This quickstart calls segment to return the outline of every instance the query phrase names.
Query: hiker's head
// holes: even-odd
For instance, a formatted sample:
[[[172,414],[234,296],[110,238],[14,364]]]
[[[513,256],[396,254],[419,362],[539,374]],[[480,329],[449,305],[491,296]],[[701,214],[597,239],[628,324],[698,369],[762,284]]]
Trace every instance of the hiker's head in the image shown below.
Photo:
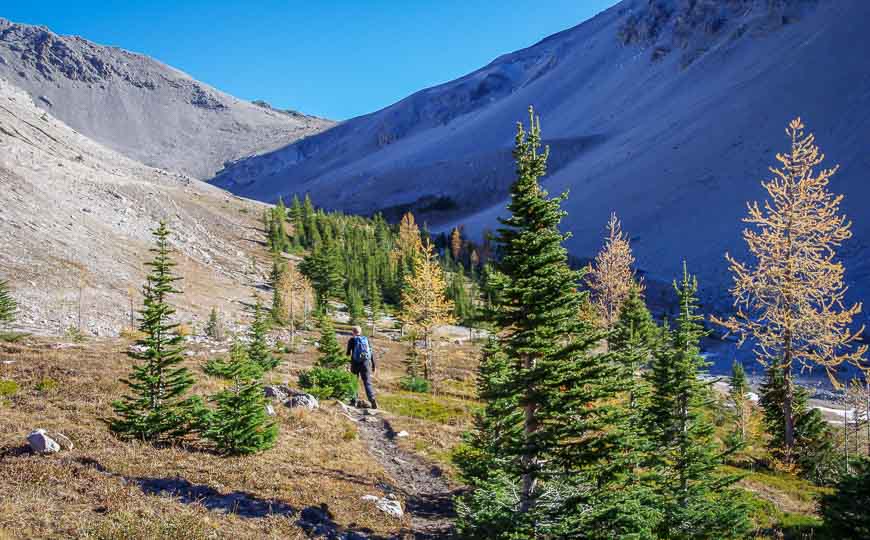
[[[352,334],[355,336],[360,336],[362,332],[361,327],[359,326],[354,326],[352,329]]]

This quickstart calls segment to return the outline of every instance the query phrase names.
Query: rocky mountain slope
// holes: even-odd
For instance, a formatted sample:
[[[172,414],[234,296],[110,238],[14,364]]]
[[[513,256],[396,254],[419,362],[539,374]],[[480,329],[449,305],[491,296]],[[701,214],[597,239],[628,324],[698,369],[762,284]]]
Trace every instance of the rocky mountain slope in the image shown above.
[[[147,167],[86,138],[35,105],[25,92],[0,79],[0,239],[0,279],[8,279],[21,308],[18,323],[29,332],[59,334],[81,322],[85,334],[115,335],[129,323],[129,304],[141,305],[140,289],[152,241],[150,232],[160,220],[166,220],[173,231],[172,241],[183,280],[179,285],[185,294],[178,298],[180,319],[187,322],[195,315],[204,320],[212,306],[218,307],[230,321],[235,321],[263,276],[251,274],[252,258],[262,251],[262,234],[256,224],[263,205],[239,199],[185,175]]]
[[[76,36],[60,36],[43,27],[18,24],[0,18],[0,77],[25,90],[39,107],[83,134],[125,155],[148,165],[181,172],[200,178],[211,177],[226,161],[277,148],[332,125],[329,121],[297,113],[275,110],[260,101],[256,104],[240,100],[193,79],[188,75],[146,56],[111,47],[101,46]]]
[[[526,119],[530,103],[540,115],[551,156],[547,187],[554,193],[570,189],[565,227],[575,233],[568,246],[577,257],[591,256],[599,247],[608,213],[616,210],[633,238],[640,266],[652,277],[668,281],[678,273],[683,258],[700,277],[707,302],[726,309],[727,272],[723,252],[741,253],[740,229],[746,201],[764,196],[759,185],[777,151],[787,148],[783,130],[791,118],[801,115],[832,162],[843,164],[831,187],[847,196],[843,207],[855,223],[855,236],[844,249],[855,296],[870,294],[870,213],[863,207],[869,193],[865,178],[870,159],[870,75],[865,64],[870,45],[870,3],[863,0],[626,0],[594,18],[524,50],[502,56],[485,67],[458,80],[419,92],[395,104],[262,156],[236,161],[218,174],[213,183],[239,194],[267,200],[293,193],[309,192],[317,204],[356,212],[413,209],[431,223],[465,223],[470,233],[494,226],[503,208],[513,169],[510,156],[516,121]]]

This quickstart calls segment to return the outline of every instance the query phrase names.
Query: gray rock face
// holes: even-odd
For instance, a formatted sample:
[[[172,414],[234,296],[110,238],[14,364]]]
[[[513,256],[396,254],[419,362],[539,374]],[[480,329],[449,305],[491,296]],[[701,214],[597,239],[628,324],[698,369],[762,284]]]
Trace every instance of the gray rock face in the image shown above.
[[[409,208],[436,230],[462,222],[470,235],[498,225],[514,170],[510,154],[517,120],[528,120],[528,105],[535,105],[550,152],[545,188],[553,195],[569,190],[563,229],[574,233],[567,246],[575,257],[591,257],[600,249],[608,214],[617,212],[632,240],[640,267],[650,279],[668,283],[680,273],[683,259],[698,276],[706,308],[730,309],[726,291],[731,281],[723,257],[725,250],[742,257],[745,202],[763,197],[759,182],[788,142],[782,134],[789,120],[800,114],[832,164],[843,164],[830,188],[845,195],[843,207],[856,229],[843,250],[852,300],[870,295],[870,212],[864,203],[870,196],[870,185],[866,181],[868,137],[870,130],[870,86],[865,57],[870,48],[870,1],[854,0],[626,0],[581,25],[549,37],[534,46],[501,57],[465,77],[418,92],[382,110],[347,121],[327,131],[266,154],[233,162],[213,182],[238,194],[269,200],[281,195],[310,192],[316,205],[364,214],[382,210],[392,217]]]
[[[314,117],[280,111],[243,101],[219,91],[151,58],[112,47],[101,46],[76,36],[60,36],[43,27],[12,23],[0,18],[0,77],[27,91],[38,105],[83,134],[145,164],[186,173],[199,178],[208,178],[227,161],[278,147],[332,125],[329,121]]]
[[[253,242],[263,234],[255,227],[263,205],[234,198],[225,192],[184,175],[147,167],[91,140],[38,107],[25,92],[0,77],[0,268],[20,305],[18,328],[31,333],[60,335],[77,322],[71,301],[82,298],[82,332],[88,335],[117,335],[129,322],[129,304],[140,305],[145,261],[151,258],[151,232],[164,219],[172,231],[170,242],[176,257],[189,261],[187,282],[177,304],[179,321],[205,323],[211,305],[228,314],[238,299],[250,297],[249,278]],[[76,284],[84,283],[80,298]]]
[[[43,429],[36,429],[27,436],[27,440],[30,447],[34,452],[42,454],[56,453],[60,451],[61,449],[60,445],[46,434],[47,432]]]

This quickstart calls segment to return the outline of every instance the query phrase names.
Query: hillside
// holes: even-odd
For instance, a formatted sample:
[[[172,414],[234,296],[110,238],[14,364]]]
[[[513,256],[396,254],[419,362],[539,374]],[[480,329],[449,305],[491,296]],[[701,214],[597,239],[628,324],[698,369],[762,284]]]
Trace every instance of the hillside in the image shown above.
[[[631,234],[640,266],[653,279],[671,281],[684,257],[701,280],[705,301],[715,309],[727,309],[725,250],[741,254],[740,229],[746,201],[762,197],[759,181],[787,142],[782,131],[793,116],[801,115],[832,162],[843,164],[831,187],[847,196],[843,207],[855,224],[855,237],[844,249],[854,296],[870,293],[870,268],[866,252],[870,236],[870,216],[864,208],[870,122],[870,84],[865,57],[870,47],[870,4],[861,0],[709,0],[696,2],[625,0],[597,17],[521,51],[502,56],[485,67],[460,79],[417,93],[385,109],[352,120],[268,154],[237,161],[219,173],[212,182],[239,194],[268,201],[293,193],[309,192],[316,204],[361,213],[413,209],[431,224],[464,223],[471,234],[496,226],[513,170],[510,154],[515,122],[525,119],[531,103],[540,114],[551,153],[547,187],[554,192],[570,190],[565,227],[574,233],[567,246],[579,257],[589,257],[599,248],[608,214],[615,209]]]
[[[5,245],[0,252],[0,276],[8,280],[21,307],[19,322],[28,332],[60,334],[70,326],[77,326],[81,310],[83,331],[88,334],[115,335],[128,323],[131,298],[136,306],[141,302],[138,289],[144,278],[144,262],[150,258],[151,230],[163,219],[175,231],[171,241],[180,254],[181,288],[187,293],[179,310],[182,321],[194,315],[205,316],[214,304],[233,316],[243,311],[242,301],[249,301],[253,286],[263,277],[249,274],[252,257],[262,250],[257,222],[263,205],[232,197],[224,192],[183,175],[146,167],[90,140],[38,108],[26,94],[0,78],[0,237]]]
[[[60,36],[43,27],[18,24],[0,18],[0,77],[25,90],[39,107],[83,134],[127,156],[151,166],[177,171],[199,178],[208,178],[227,161],[276,148],[332,125],[330,121],[293,112],[278,111],[261,102],[256,104],[237,99],[190,77],[186,74],[146,56],[111,47],[102,46],[76,36]]]

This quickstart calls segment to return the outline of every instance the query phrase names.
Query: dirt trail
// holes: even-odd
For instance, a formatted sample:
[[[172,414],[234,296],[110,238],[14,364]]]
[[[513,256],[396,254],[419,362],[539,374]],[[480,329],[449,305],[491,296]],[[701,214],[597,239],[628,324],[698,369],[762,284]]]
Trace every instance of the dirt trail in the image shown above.
[[[361,438],[367,445],[371,453],[395,482],[395,486],[384,486],[385,491],[394,491],[403,496],[405,502],[404,509],[410,515],[412,530],[401,537],[422,540],[451,538],[453,534],[452,522],[455,515],[453,504],[454,493],[441,469],[416,454],[399,448],[396,433],[382,411],[345,407],[345,411],[358,425]]]

